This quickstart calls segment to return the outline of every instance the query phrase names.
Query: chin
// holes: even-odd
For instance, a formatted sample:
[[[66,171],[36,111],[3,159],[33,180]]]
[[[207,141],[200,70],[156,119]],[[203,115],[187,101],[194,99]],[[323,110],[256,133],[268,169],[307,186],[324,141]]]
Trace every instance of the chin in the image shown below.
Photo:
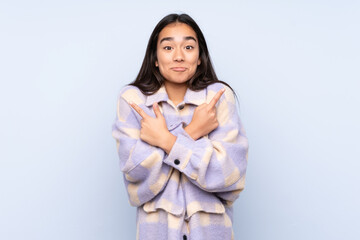
[[[191,79],[189,78],[180,78],[182,79],[176,78],[166,78],[165,76],[165,79],[170,79],[165,81],[168,81],[169,83],[178,84],[182,84],[186,83]]]
[[[190,80],[174,80],[172,81],[168,81],[175,84],[184,84],[188,82]]]

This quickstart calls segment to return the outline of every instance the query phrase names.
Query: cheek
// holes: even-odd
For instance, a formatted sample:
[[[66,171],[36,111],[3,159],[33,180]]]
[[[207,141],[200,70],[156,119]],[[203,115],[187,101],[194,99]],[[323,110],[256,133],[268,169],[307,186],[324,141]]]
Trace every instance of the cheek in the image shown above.
[[[199,62],[199,57],[198,56],[194,56],[191,60],[191,64],[196,71],[197,66],[198,68]]]
[[[157,57],[159,65],[161,64],[162,65],[168,64],[170,62],[171,58],[172,57],[168,55],[170,54],[164,54],[160,52],[158,52],[157,55]]]
[[[169,75],[169,71],[167,65],[163,63],[165,62],[160,62],[162,63],[159,63],[159,68],[158,66],[159,71],[162,76],[167,76]]]
[[[164,76],[165,74],[166,76],[166,71],[164,69],[162,65],[159,65],[159,68],[160,74]]]
[[[191,59],[192,64],[194,65],[198,65],[199,61],[199,56],[200,58],[199,54],[194,54]]]

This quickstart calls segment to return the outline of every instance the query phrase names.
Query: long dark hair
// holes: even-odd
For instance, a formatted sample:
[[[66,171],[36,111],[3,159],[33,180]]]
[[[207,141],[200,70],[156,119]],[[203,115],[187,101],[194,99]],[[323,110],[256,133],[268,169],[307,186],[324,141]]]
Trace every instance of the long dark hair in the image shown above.
[[[161,86],[165,80],[158,69],[155,65],[155,61],[157,61],[157,43],[159,34],[163,28],[172,23],[178,22],[187,24],[194,30],[197,36],[199,44],[199,57],[201,62],[192,78],[187,81],[188,88],[192,90],[200,90],[205,88],[212,83],[219,82],[224,84],[233,90],[228,84],[218,79],[212,65],[206,42],[202,32],[196,22],[187,14],[169,14],[162,19],[155,27],[150,37],[143,62],[139,72],[135,80],[129,84],[137,87],[146,95],[150,95],[156,92]]]

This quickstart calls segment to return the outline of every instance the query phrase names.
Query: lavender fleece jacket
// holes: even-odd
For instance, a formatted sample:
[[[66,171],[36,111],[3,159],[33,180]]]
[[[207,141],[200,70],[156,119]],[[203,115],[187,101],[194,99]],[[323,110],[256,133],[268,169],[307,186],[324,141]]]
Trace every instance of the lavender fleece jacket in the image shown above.
[[[124,180],[128,195],[130,204],[139,208],[147,213],[155,212],[160,209],[188,221],[194,214],[200,212],[222,214],[228,211],[232,217],[232,205],[244,188],[247,163],[248,159],[248,140],[244,129],[237,112],[235,98],[231,89],[220,83],[214,83],[205,89],[198,91],[187,90],[183,101],[176,106],[168,97],[164,85],[153,95],[145,96],[137,87],[129,86],[124,87],[119,94],[117,106],[117,115],[112,128],[112,134],[116,141],[121,170],[124,175]],[[130,101],[136,103],[150,116],[155,117],[152,107],[153,103],[158,102],[161,111],[166,121],[168,130],[178,138],[168,155],[160,148],[152,146],[140,139],[140,124],[141,116],[136,113],[128,103]],[[183,128],[191,122],[193,113],[196,107],[204,102],[209,103],[215,94],[222,88],[226,90],[216,105],[219,126],[206,136],[202,137],[195,141],[188,135]],[[139,239],[147,239],[143,237]]]

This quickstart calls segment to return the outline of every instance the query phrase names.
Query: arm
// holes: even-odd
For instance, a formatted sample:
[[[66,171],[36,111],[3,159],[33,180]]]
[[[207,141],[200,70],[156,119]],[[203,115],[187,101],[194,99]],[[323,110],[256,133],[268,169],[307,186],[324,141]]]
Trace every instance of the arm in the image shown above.
[[[152,146],[140,139],[140,122],[141,120],[134,110],[130,106],[127,102],[132,100],[138,104],[141,104],[140,93],[134,89],[127,89],[118,97],[117,112],[117,118],[116,118],[112,128],[112,134],[116,141],[120,164],[121,169],[124,174],[124,181],[129,197],[129,201],[132,206],[140,206],[144,203],[149,201],[159,193],[166,185],[172,170],[172,167],[162,163],[165,154],[162,149]]]
[[[218,123],[218,127],[208,135],[194,140],[183,128],[179,133],[175,142],[169,154],[164,160],[165,163],[177,169],[185,174],[191,182],[203,190],[224,196],[224,200],[232,200],[236,199],[236,193],[240,192],[244,187],[244,182],[247,163],[248,141],[244,130],[236,110],[235,99],[231,89],[227,88],[224,95],[220,98],[216,112]]]

